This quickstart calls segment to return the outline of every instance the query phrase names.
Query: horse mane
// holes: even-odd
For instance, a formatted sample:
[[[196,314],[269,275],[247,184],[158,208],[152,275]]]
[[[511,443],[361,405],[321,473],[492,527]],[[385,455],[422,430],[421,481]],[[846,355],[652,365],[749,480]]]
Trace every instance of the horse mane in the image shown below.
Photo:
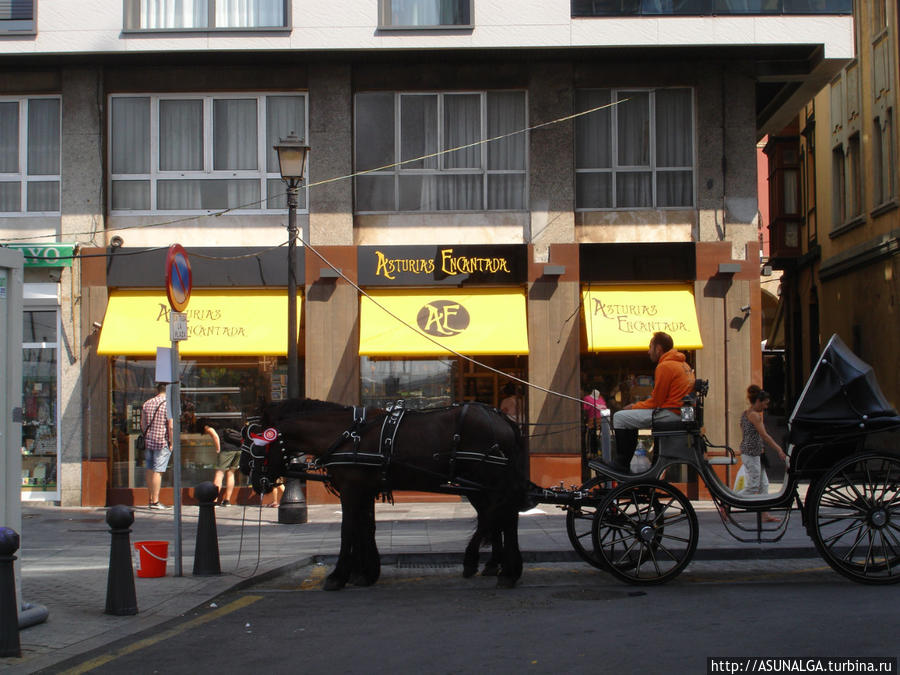
[[[332,402],[306,398],[301,399],[290,399],[283,401],[270,403],[261,409],[261,418],[270,424],[290,416],[313,413],[347,410],[351,407]]]

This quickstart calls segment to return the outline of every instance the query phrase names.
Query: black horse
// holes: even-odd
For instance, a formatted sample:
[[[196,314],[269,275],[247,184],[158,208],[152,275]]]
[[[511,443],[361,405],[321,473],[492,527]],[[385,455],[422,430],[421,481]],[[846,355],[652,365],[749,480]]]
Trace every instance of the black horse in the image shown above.
[[[240,467],[260,495],[274,489],[275,481],[291,470],[291,462],[305,455],[326,472],[328,482],[340,496],[342,507],[341,548],[337,565],[325,581],[325,590],[339,590],[349,582],[366,587],[376,582],[380,574],[380,560],[375,539],[374,501],[380,494],[389,496],[394,489],[465,494],[477,512],[476,530],[464,551],[463,574],[467,578],[477,573],[479,545],[490,540],[494,551],[482,574],[497,574],[499,587],[512,588],[521,575],[522,562],[517,533],[519,510],[527,507],[527,457],[517,426],[493,408],[475,402],[427,411],[404,411],[401,404],[388,411],[305,399],[274,403],[263,409],[259,424],[245,427],[245,444]]]

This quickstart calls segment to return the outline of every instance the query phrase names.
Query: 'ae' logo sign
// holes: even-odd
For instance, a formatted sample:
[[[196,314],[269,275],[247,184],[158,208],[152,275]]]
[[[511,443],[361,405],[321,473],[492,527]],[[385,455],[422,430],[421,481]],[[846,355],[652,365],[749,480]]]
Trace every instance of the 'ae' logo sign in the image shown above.
[[[446,300],[435,300],[424,305],[417,314],[417,324],[422,331],[432,336],[443,337],[459,334],[469,326],[470,320],[469,314],[465,307],[457,302]]]

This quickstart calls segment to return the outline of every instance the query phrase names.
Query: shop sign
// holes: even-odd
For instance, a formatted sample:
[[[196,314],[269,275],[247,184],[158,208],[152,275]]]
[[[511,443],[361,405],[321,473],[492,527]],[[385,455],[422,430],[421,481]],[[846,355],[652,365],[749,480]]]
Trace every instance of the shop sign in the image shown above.
[[[444,246],[395,246],[381,247],[363,246],[358,249],[359,284],[366,286],[453,285],[502,284],[519,284],[525,282],[527,269],[526,247],[514,245],[448,245]]]
[[[7,248],[22,250],[24,257],[24,267],[29,268],[64,267],[71,267],[75,245],[63,243],[51,244],[25,244],[8,244]]]

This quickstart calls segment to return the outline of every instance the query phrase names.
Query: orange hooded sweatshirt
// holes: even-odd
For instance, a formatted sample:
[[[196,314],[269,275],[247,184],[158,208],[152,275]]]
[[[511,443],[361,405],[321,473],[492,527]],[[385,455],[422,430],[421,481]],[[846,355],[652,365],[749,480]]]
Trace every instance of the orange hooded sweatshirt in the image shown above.
[[[632,409],[650,409],[657,408],[680,409],[683,403],[683,398],[693,391],[695,377],[683,353],[673,349],[661,354],[654,375],[655,379],[654,388],[650,398],[633,404]]]

